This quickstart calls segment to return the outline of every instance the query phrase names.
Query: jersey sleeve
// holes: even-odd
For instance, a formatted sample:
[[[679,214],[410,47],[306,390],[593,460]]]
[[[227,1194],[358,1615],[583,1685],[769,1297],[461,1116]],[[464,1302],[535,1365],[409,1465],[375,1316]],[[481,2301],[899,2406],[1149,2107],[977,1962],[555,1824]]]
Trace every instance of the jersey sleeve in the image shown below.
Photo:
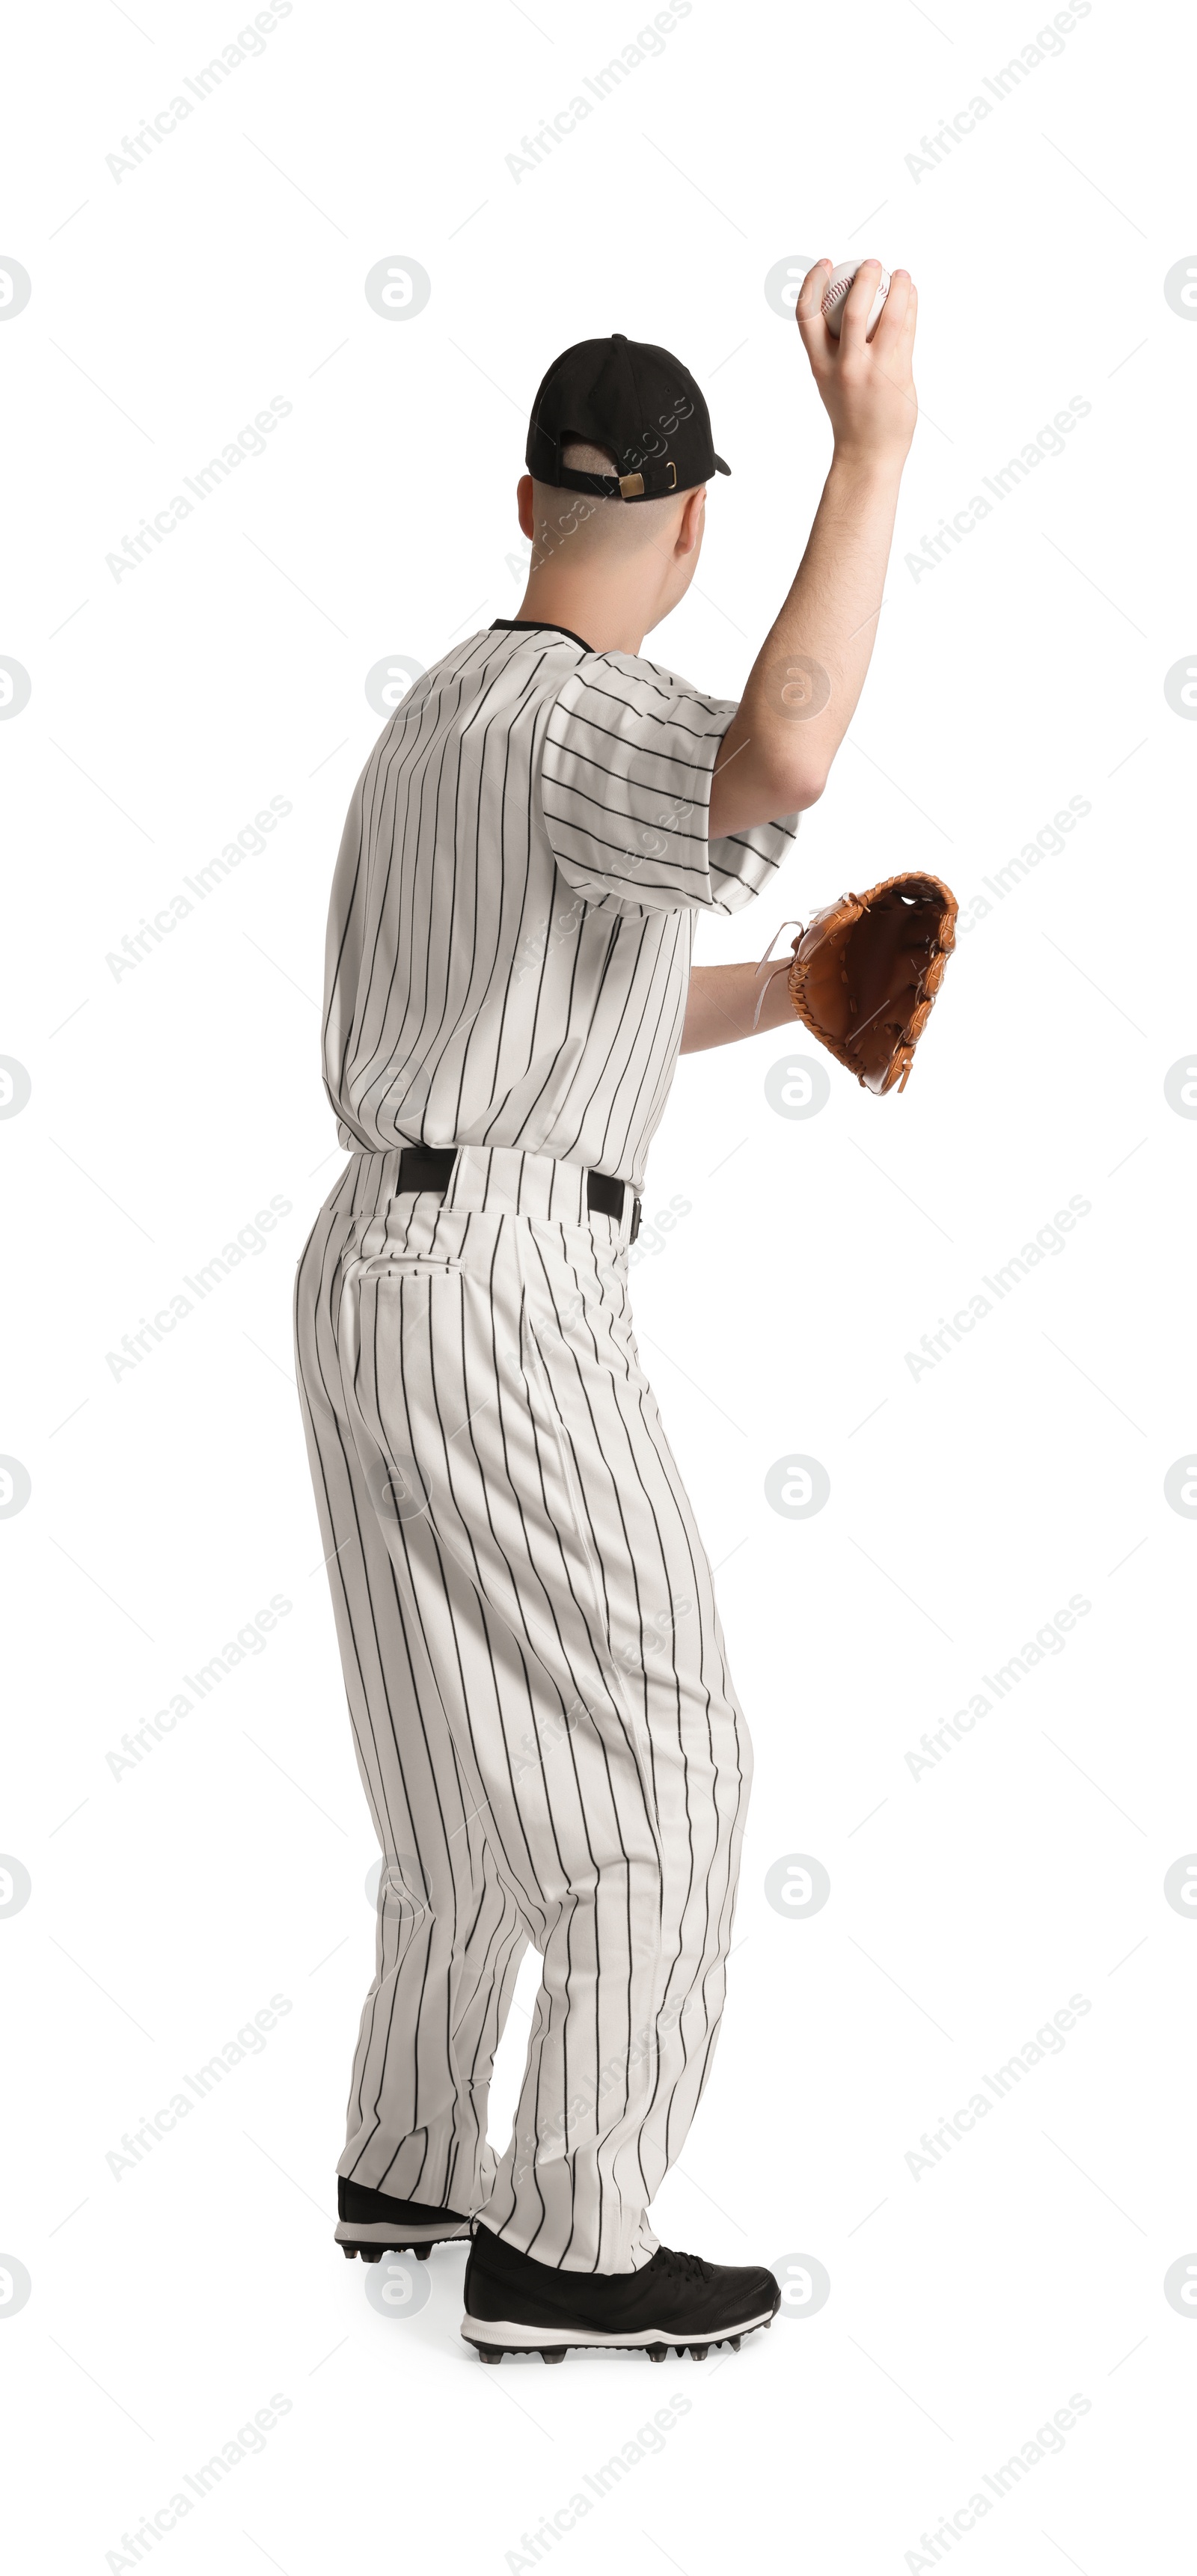
[[[770,884],[795,839],[797,813],[713,840],[707,828],[713,770],[723,736],[736,712],[736,702],[708,698],[668,671],[627,654],[589,654],[568,679],[550,709],[541,764],[541,803],[548,836],[558,868],[570,885],[598,908],[639,913],[685,909],[726,914],[738,910]]]

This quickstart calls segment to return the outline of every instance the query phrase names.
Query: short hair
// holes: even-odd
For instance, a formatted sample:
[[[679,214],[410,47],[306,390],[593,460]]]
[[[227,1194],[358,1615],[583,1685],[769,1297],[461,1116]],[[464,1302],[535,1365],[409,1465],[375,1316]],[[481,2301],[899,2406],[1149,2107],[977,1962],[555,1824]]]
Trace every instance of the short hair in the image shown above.
[[[559,547],[568,544],[577,558],[610,548],[629,556],[652,544],[659,545],[676,524],[684,492],[626,503],[621,497],[579,493],[567,487],[549,485],[533,479],[534,538],[531,569],[539,569]],[[600,474],[618,474],[618,463],[613,453],[599,444],[568,438],[562,445],[562,464],[573,471]]]

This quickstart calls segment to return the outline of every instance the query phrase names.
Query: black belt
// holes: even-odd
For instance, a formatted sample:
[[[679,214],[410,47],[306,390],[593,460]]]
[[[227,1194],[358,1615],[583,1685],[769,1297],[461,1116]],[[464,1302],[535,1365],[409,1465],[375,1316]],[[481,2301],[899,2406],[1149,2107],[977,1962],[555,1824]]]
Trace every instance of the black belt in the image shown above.
[[[399,1154],[398,1190],[443,1193],[449,1188],[458,1149],[417,1145],[403,1148]],[[586,1174],[586,1196],[588,1208],[622,1221],[629,1186],[617,1178],[589,1169]],[[639,1198],[634,1196],[629,1242],[635,1242],[640,1226],[641,1206]]]

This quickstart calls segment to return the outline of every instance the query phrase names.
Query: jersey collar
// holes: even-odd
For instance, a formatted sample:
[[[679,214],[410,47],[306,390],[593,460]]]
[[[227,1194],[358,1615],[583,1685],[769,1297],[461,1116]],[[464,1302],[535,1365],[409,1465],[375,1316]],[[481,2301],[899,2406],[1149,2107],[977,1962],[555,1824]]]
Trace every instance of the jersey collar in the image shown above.
[[[570,630],[551,621],[513,620],[499,618],[492,622],[491,632],[500,629],[511,631],[548,631],[562,633],[580,646],[583,651],[589,653],[595,650],[588,642]]]

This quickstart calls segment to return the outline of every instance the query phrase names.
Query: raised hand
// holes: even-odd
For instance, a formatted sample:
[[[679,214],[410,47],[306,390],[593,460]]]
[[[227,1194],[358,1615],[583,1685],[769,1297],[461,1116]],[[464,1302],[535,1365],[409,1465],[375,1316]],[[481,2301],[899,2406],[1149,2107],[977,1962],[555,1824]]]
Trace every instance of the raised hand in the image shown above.
[[[862,261],[842,307],[839,338],[831,333],[820,309],[833,264],[824,257],[807,272],[797,300],[796,317],[816,385],[831,422],[837,455],[847,461],[902,465],[913,437],[918,405],[911,369],[917,314],[917,292],[908,271],[896,269],[872,338],[866,341],[865,330],[881,274],[881,263],[874,258]]]

